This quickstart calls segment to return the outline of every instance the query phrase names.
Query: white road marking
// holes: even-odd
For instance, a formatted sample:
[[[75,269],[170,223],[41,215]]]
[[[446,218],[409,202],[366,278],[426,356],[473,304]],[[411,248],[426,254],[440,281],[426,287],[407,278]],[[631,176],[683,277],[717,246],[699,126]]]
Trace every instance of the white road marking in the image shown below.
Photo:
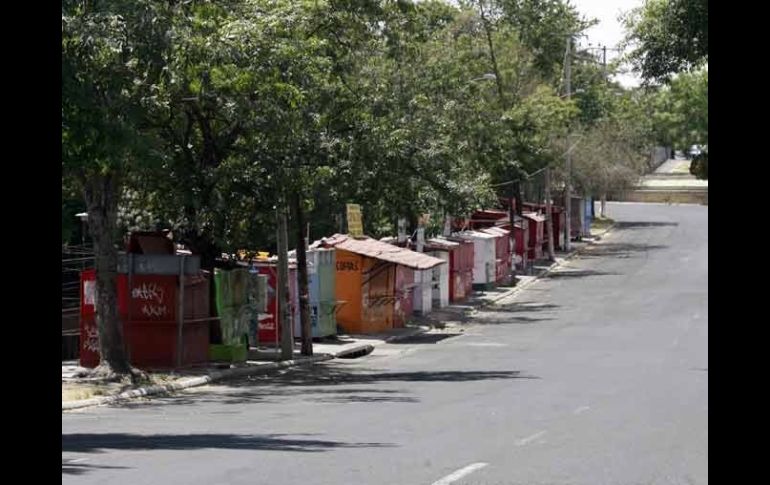
[[[577,414],[581,414],[581,413],[589,410],[591,408],[588,406],[583,406],[578,408],[572,413]]]
[[[78,458],[80,459],[69,460],[64,464],[76,463],[81,462],[87,460],[87,458]]]
[[[431,485],[447,485],[458,480],[463,477],[471,473],[488,465],[488,463],[478,462],[469,465],[456,471],[451,474],[446,476],[435,482]]]
[[[523,446],[545,434],[547,431],[544,430],[539,432],[525,438],[516,441],[516,446]]]

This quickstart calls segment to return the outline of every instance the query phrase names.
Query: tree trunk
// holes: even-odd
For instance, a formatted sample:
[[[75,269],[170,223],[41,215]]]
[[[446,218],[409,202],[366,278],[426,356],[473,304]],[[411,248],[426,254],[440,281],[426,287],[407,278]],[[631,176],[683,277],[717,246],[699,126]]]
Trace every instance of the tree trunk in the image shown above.
[[[492,64],[493,72],[495,76],[495,83],[497,88],[500,104],[500,108],[505,111],[506,105],[501,77],[496,57],[492,36],[491,27],[485,14],[483,1],[479,1],[480,16],[486,35],[490,58]]]
[[[116,247],[117,217],[117,209],[119,193],[118,176],[112,172],[105,175],[94,176],[84,182],[84,196],[88,211],[88,220],[94,247],[96,278],[96,321],[99,337],[100,363],[93,373],[107,377],[133,375],[125,346],[122,328],[117,309],[117,251]]]
[[[602,218],[606,218],[606,211],[607,195],[606,193],[602,193],[601,198],[601,202],[600,215]]]
[[[293,355],[293,332],[291,319],[290,298],[288,254],[288,242],[286,210],[284,204],[285,199],[282,199],[277,212],[278,220],[277,248],[278,254],[278,289],[277,293],[278,299],[278,309],[280,325],[280,338],[281,360],[290,360]]]
[[[296,221],[297,251],[296,249],[298,269],[298,285],[300,312],[301,339],[302,343],[301,350],[301,354],[305,356],[313,356],[312,331],[312,327],[310,319],[310,314],[306,244],[304,231],[305,225],[301,197],[299,191],[295,191],[293,195],[293,202]]]
[[[523,200],[521,190],[521,184],[518,180],[514,185],[514,193],[516,202],[516,206],[515,211],[518,216],[521,217],[523,213]]]

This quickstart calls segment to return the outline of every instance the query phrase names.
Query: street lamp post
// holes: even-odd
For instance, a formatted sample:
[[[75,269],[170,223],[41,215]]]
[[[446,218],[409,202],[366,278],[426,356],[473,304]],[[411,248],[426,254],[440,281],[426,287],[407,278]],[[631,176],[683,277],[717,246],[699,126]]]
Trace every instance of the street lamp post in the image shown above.
[[[85,246],[86,229],[86,225],[88,218],[88,214],[87,212],[84,212],[76,214],[76,216],[81,222],[81,243],[84,248]]]

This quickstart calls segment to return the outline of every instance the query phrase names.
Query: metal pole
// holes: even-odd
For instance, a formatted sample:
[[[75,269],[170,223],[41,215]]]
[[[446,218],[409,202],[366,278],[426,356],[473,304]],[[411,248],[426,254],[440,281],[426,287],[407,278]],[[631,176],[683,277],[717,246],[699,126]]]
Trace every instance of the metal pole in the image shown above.
[[[287,217],[285,207],[280,205],[278,211],[278,277],[279,297],[278,306],[280,318],[280,326],[281,334],[280,338],[281,356],[281,360],[290,360],[293,355],[293,331],[291,319],[289,285],[288,242]]]
[[[184,287],[185,261],[186,255],[182,254],[179,259],[180,265],[179,271],[178,294],[179,292],[178,301],[177,324],[178,328],[177,337],[177,367],[179,370],[182,366],[183,350],[183,335],[184,313]]]
[[[603,59],[602,63],[603,69],[603,75],[606,81],[607,75],[607,56],[606,58],[607,47],[603,45],[602,51],[603,49]]]
[[[571,172],[572,168],[571,151],[569,148],[570,139],[568,130],[567,141],[567,150],[565,163],[566,167],[565,202],[565,251],[569,252],[571,248],[570,240],[571,230]],[[565,76],[566,98],[571,99],[571,35],[568,35],[566,45],[565,70]]]
[[[123,324],[127,326],[132,325],[132,305],[133,295],[132,297],[133,287],[134,257],[133,253],[127,253],[128,269],[128,285],[127,296],[128,300],[127,311],[127,321]],[[131,354],[130,347],[126,345],[126,351],[130,362]]]
[[[554,241],[551,196],[551,176],[550,167],[547,167],[544,173],[545,197],[546,236],[547,238],[547,256],[549,261],[555,261]]]

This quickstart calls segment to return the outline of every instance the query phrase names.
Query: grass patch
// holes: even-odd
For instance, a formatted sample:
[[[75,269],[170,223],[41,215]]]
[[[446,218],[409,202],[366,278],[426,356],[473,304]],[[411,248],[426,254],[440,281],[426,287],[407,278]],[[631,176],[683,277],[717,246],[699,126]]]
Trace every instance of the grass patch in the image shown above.
[[[75,401],[89,399],[95,397],[104,395],[107,390],[95,385],[89,385],[69,384],[62,383],[62,402]]]
[[[591,227],[593,229],[604,229],[610,226],[616,222],[612,218],[606,218],[597,217],[592,220]]]

